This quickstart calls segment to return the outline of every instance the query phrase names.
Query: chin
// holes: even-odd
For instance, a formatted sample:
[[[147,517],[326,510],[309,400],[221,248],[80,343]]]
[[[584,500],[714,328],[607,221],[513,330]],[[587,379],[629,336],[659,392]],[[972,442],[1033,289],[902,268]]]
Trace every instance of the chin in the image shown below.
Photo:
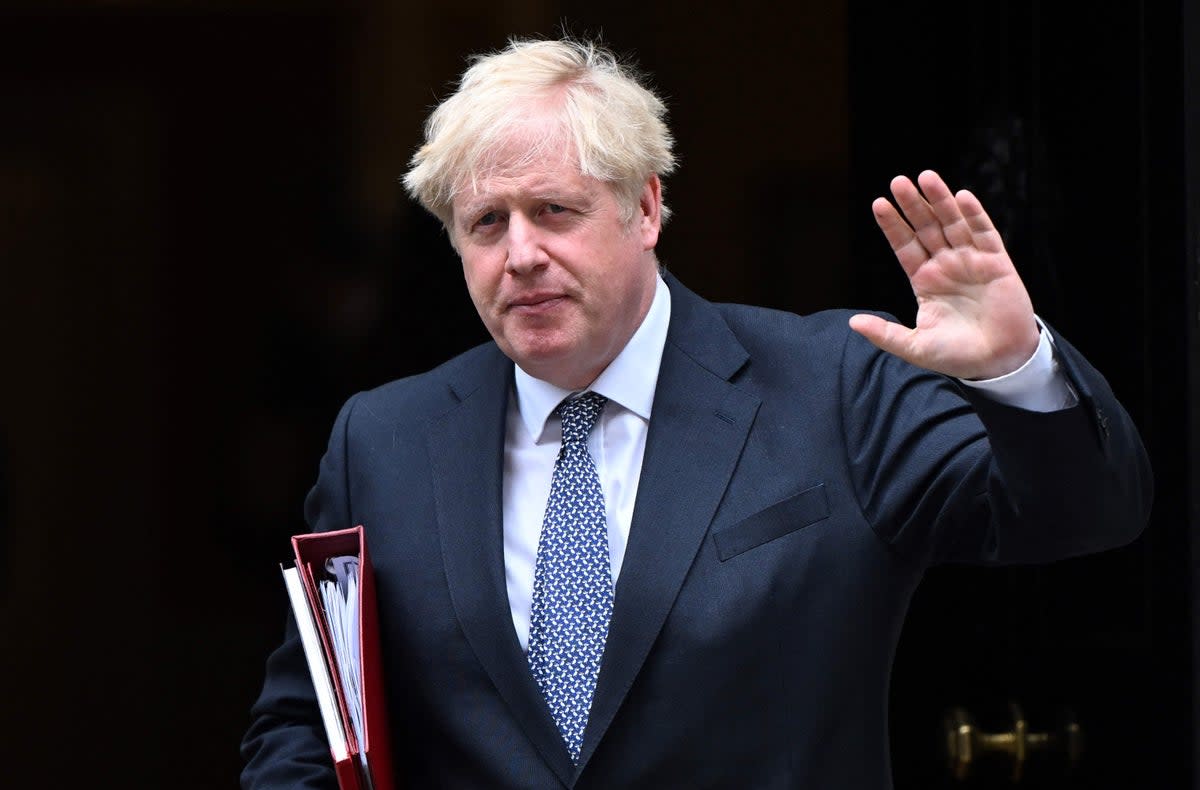
[[[523,353],[509,355],[525,372],[537,378],[567,389],[576,389],[585,385],[591,381],[577,382],[577,365],[572,364],[575,354],[574,348],[550,349],[542,348],[535,351],[527,350]]]
[[[550,381],[561,375],[565,371],[569,369],[570,354],[565,352],[556,354],[543,352],[529,353],[518,354],[512,357],[522,368],[535,377]]]
[[[532,365],[552,364],[569,360],[577,351],[576,346],[561,332],[530,332],[523,334],[507,345],[506,351],[515,359],[523,360]]]

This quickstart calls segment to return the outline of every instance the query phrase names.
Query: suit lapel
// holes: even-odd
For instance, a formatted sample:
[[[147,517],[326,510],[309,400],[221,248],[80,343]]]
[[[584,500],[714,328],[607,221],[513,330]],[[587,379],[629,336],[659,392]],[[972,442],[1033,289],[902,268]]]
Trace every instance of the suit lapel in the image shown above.
[[[468,642],[510,709],[546,762],[564,783],[569,783],[574,767],[531,673],[513,628],[505,580],[503,548],[502,473],[507,399],[512,379],[512,364],[496,349],[486,363],[472,368],[451,384],[459,404],[430,424],[428,439],[442,552],[452,602]]]
[[[667,277],[672,295],[672,315],[658,380],[629,540],[615,595],[613,617],[576,777],[582,771],[634,682],[674,602],[727,487],[759,405],[759,400],[728,382],[749,358],[715,308]]]

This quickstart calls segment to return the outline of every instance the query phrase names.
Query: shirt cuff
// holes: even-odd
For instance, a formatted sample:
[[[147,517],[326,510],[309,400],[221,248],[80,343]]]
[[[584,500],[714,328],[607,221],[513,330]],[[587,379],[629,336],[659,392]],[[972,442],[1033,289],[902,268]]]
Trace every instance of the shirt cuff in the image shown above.
[[[1071,407],[1078,403],[1077,394],[1066,377],[1061,371],[1053,350],[1053,339],[1041,320],[1037,318],[1039,329],[1039,344],[1032,357],[1018,369],[1000,377],[983,380],[970,380],[958,379],[962,385],[976,390],[989,398],[1005,405],[1037,412],[1049,412]]]

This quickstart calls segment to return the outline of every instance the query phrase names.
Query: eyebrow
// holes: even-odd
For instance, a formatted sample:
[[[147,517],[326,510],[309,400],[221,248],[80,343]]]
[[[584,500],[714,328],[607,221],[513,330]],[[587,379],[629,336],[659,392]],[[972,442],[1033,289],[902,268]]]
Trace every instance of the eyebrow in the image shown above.
[[[587,191],[575,191],[568,189],[561,189],[557,190],[543,190],[529,196],[530,200],[542,202],[573,202],[585,201],[591,199],[591,193]],[[485,208],[493,204],[494,200],[493,196],[479,196],[463,203],[461,212],[464,219],[473,217]]]
[[[475,198],[463,203],[461,211],[464,216],[472,216],[492,201],[488,199]]]
[[[494,192],[477,190],[479,185],[462,196],[462,211],[465,217],[477,216],[483,208],[492,205],[498,201],[505,202],[515,197],[525,200],[574,204],[593,204],[597,199],[599,191],[596,185],[587,182],[573,183],[547,176],[532,184],[516,185],[511,188],[503,186]],[[531,191],[524,191],[526,187]]]

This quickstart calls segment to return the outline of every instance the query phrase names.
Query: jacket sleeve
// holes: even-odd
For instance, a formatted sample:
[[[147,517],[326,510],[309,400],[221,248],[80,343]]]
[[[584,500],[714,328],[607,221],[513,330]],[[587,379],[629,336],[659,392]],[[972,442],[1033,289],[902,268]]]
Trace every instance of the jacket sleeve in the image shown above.
[[[1149,463],[1136,428],[1102,376],[1057,333],[1055,351],[1061,368],[1079,395],[1079,404],[1060,411],[1041,413],[1005,406],[942,376],[919,369],[876,349],[851,331],[842,366],[843,425],[848,464],[861,508],[879,537],[901,553],[921,563],[964,562],[995,564],[1045,562],[1121,546],[1137,537],[1148,520],[1154,490]]]
[[[293,617],[289,609],[283,644],[268,657],[263,690],[251,710],[252,723],[242,741],[241,750],[245,765],[241,778],[242,788],[257,790],[271,788],[337,790],[338,786],[312,683]],[[305,503],[306,520],[313,531],[326,531],[348,527],[350,508],[347,481],[347,433],[355,399],[351,398],[343,407],[335,422],[327,450],[321,462],[317,482],[309,493]]]

